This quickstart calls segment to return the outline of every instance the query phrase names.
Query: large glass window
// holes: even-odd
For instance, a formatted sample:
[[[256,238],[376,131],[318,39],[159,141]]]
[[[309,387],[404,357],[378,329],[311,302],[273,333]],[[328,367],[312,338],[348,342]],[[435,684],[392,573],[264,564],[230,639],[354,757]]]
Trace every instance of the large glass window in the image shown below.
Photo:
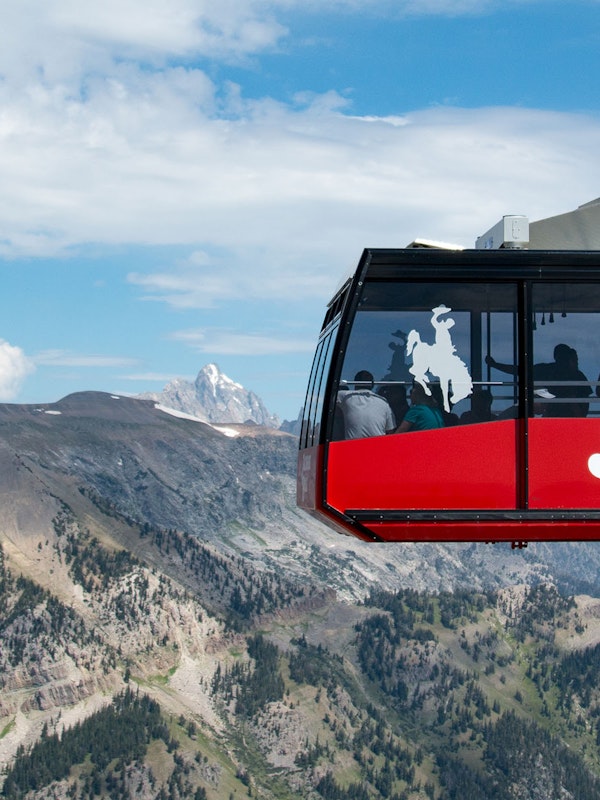
[[[410,406],[410,394],[415,383],[420,384],[441,412],[444,426],[488,421],[516,416],[518,396],[514,366],[517,362],[517,289],[515,284],[411,282],[407,283],[372,281],[365,284],[346,350],[339,383],[334,389],[338,409],[332,439],[339,439],[378,435],[389,432],[389,417],[372,395],[385,399],[393,412],[395,427],[401,424]],[[359,405],[371,417],[364,425],[349,420]],[[499,364],[507,365],[506,372],[495,367]]]
[[[534,284],[532,294],[533,318],[531,322],[533,330],[533,371],[535,406],[535,414],[545,417],[577,417],[598,416],[600,412],[600,389],[598,381],[600,366],[600,284],[558,284]]]

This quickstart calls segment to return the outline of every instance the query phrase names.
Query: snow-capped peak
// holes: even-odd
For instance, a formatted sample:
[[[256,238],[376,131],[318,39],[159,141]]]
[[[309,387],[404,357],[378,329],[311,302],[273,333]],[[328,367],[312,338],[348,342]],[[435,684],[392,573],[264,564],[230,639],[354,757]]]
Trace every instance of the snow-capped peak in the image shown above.
[[[201,368],[193,384],[181,378],[174,379],[159,393],[147,393],[140,396],[155,401],[164,406],[189,415],[209,423],[244,423],[249,422],[270,427],[279,427],[279,420],[267,410],[263,402],[256,394],[237,383],[221,372],[217,364],[211,363]]]
[[[211,363],[201,369],[196,379],[196,383],[205,379],[209,385],[212,385],[216,395],[216,393],[218,388],[233,388],[241,390],[245,388],[240,384],[235,382],[221,371],[217,364]]]

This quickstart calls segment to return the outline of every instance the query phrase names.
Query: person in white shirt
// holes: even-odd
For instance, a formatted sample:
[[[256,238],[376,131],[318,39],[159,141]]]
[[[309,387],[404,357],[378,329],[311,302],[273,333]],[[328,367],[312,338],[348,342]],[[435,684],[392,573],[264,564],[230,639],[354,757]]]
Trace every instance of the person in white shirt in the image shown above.
[[[338,394],[337,402],[343,416],[344,426],[344,439],[353,439],[379,436],[393,433],[396,428],[396,422],[390,406],[385,398],[372,391],[373,387],[373,375],[364,369],[355,374],[354,383],[354,390],[342,391]]]

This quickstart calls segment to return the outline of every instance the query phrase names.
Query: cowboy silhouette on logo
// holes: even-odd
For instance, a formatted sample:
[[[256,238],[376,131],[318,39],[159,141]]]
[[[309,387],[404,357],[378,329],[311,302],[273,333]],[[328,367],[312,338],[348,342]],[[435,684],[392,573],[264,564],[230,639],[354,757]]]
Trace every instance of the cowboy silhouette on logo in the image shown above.
[[[452,318],[441,319],[442,315],[448,314],[451,309],[442,304],[432,310],[431,324],[435,330],[435,344],[429,344],[422,341],[419,332],[413,329],[409,332],[406,342],[406,356],[412,356],[412,365],[408,370],[423,388],[427,395],[431,395],[427,372],[439,379],[445,411],[450,412],[450,403],[455,404],[472,394],[473,383],[466,365],[456,354],[449,331],[456,323]],[[450,386],[453,392],[449,396]]]

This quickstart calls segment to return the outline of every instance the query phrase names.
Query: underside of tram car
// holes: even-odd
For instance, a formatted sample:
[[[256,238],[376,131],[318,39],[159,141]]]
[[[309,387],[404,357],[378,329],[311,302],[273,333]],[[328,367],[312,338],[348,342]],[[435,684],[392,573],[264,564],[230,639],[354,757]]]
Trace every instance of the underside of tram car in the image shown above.
[[[372,541],[509,541],[520,546],[527,541],[600,540],[600,199],[560,217],[529,224],[525,217],[506,217],[478,240],[475,250],[450,249],[419,241],[404,249],[365,249],[356,271],[329,303],[314,359],[304,409],[298,463],[298,504],[336,529]]]

